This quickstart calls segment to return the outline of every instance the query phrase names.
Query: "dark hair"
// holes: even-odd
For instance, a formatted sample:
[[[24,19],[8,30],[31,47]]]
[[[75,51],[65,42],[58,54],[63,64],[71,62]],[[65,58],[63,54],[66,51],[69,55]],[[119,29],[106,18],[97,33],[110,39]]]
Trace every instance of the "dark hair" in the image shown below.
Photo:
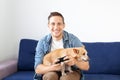
[[[64,23],[65,23],[64,20],[64,18],[62,14],[58,12],[51,12],[49,16],[48,17],[48,22],[49,20],[52,16],[60,16],[62,18],[63,22]]]

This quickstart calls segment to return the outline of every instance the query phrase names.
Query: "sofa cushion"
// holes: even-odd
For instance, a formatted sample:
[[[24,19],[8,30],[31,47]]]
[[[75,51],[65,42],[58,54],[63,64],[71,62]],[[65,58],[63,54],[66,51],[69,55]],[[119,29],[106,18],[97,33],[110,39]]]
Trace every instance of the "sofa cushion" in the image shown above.
[[[86,74],[84,75],[85,77],[84,76],[85,80],[120,80],[120,75],[108,74]]]
[[[34,72],[35,71],[19,71],[15,73],[1,80],[33,80]]]
[[[20,42],[19,51],[18,64],[18,70],[27,70],[25,71],[30,70],[34,70],[34,60],[35,50],[37,43],[37,41],[36,40],[28,39],[22,39]]]
[[[100,42],[94,43],[96,42],[92,43],[93,42],[89,43],[84,43],[86,42],[82,43],[85,45],[88,52],[88,54],[90,58],[90,67],[89,71],[83,72],[85,73],[100,74],[120,74],[120,61],[119,63],[120,59],[120,42]]]

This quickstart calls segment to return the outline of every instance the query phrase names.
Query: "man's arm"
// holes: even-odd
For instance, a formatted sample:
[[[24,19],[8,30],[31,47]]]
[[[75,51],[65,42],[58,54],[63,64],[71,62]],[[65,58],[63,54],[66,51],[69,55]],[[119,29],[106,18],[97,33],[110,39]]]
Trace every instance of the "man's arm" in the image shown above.
[[[38,74],[44,74],[50,71],[60,71],[61,69],[61,65],[59,64],[47,65],[40,64],[36,67],[35,72]]]

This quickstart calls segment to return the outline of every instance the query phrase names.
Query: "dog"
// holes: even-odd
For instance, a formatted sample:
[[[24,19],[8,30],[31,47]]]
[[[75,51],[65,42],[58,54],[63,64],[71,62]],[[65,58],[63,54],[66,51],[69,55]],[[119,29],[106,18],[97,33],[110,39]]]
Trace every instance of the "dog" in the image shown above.
[[[43,60],[43,64],[46,65],[50,65],[54,64],[54,61],[57,60],[59,61],[55,63],[59,63],[63,66],[62,67],[61,71],[62,75],[66,75],[65,71],[66,69],[64,61],[67,61],[69,59],[64,60],[65,56],[72,56],[70,57],[74,58],[79,61],[88,61],[89,59],[89,57],[87,55],[87,51],[83,45],[82,47],[68,48],[62,49],[64,48],[54,50],[44,56]],[[70,66],[66,66],[69,68],[67,68],[69,72],[73,72]]]

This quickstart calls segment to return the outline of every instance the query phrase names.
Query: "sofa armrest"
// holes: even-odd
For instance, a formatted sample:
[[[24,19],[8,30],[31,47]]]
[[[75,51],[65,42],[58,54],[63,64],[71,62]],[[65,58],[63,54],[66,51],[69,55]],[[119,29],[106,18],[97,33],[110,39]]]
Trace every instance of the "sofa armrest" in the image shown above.
[[[17,60],[16,59],[12,60],[4,61],[0,62],[0,80],[11,74],[15,73],[17,70]]]

